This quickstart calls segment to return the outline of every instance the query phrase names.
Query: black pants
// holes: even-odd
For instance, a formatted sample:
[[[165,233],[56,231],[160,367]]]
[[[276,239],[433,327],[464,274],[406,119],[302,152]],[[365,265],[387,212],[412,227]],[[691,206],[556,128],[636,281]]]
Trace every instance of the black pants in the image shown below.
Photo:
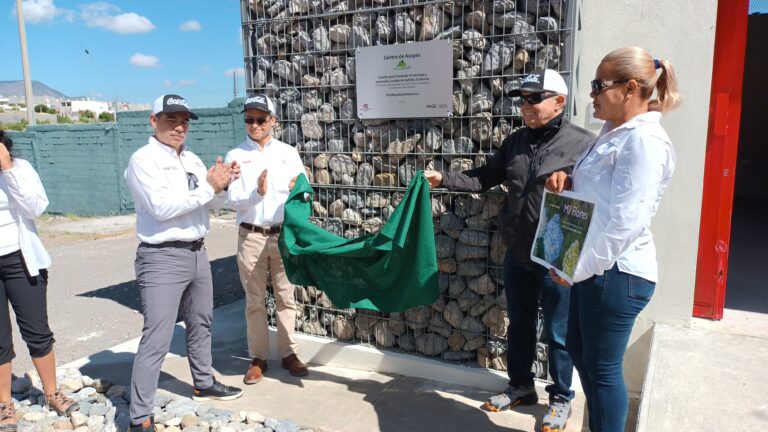
[[[29,350],[30,355],[34,358],[42,357],[50,353],[53,347],[54,338],[48,324],[46,295],[47,289],[47,271],[41,269],[39,275],[35,277],[29,276],[25,268],[20,250],[0,257],[0,365],[10,362],[15,356],[10,318],[9,304],[13,307],[20,332]]]

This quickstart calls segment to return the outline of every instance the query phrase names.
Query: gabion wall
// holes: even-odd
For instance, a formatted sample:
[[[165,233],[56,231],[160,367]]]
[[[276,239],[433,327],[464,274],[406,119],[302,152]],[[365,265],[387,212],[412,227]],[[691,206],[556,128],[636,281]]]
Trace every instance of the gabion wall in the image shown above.
[[[518,85],[522,76],[535,69],[547,68],[560,69],[570,32],[568,4],[565,0],[431,1],[378,0],[242,0],[242,16],[247,86],[249,92],[266,92],[277,101],[281,123],[274,136],[298,148],[316,193],[313,222],[348,239],[380,228],[402,197],[403,191],[418,169],[459,171],[480,166],[514,128],[521,125],[520,101],[505,96],[506,91]],[[301,305],[297,327],[305,333],[441,358],[448,361],[505,370],[506,305],[502,273],[504,252],[495,220],[505,200],[503,185],[485,194],[454,193],[438,189],[431,194],[442,296],[435,304],[399,313],[381,314],[365,310],[338,310],[324,293],[312,287],[297,287],[297,297]],[[371,120],[361,121],[356,117],[355,88],[355,49],[361,47],[414,42],[445,38],[453,41],[453,114],[452,118]],[[535,372],[538,378],[546,378],[546,345],[540,341]]]

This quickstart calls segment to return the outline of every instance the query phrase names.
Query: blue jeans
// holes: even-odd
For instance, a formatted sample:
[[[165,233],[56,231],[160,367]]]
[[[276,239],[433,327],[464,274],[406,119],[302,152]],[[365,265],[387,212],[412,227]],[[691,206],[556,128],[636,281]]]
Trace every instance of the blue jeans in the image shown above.
[[[536,332],[540,299],[544,317],[544,331],[548,339],[548,370],[553,383],[545,387],[551,400],[555,398],[570,400],[574,397],[574,392],[570,389],[573,371],[573,364],[566,349],[566,336],[569,306],[569,293],[567,289],[554,282],[545,268],[536,264],[521,264],[507,251],[504,263],[504,275],[509,321],[507,336],[507,368],[511,386],[532,385],[534,376],[531,370],[535,358]]]
[[[616,265],[602,275],[575,284],[571,290],[567,348],[579,373],[587,401],[591,432],[624,432],[627,413],[628,399],[623,376],[623,358],[636,317],[648,303],[655,289],[655,283],[633,275],[621,272]]]

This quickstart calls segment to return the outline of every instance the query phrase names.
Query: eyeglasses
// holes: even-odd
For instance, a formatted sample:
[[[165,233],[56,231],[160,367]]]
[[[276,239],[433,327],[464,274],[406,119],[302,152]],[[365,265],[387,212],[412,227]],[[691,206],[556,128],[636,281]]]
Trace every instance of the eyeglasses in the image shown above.
[[[540,103],[544,100],[552,97],[557,96],[557,93],[534,93],[527,95],[521,95],[519,96],[523,104],[527,103],[530,105],[536,105]]]
[[[196,175],[194,173],[186,172],[186,176],[188,185],[188,190],[191,191],[197,189],[198,185],[198,179]]]
[[[595,96],[600,94],[602,90],[609,87],[617,84],[621,84],[625,83],[629,81],[629,79],[619,80],[605,81],[596,79],[591,81],[591,88],[592,92]]]
[[[267,123],[270,118],[271,117],[265,117],[251,118],[249,117],[244,119],[244,123],[251,125],[255,123],[256,124],[260,126],[262,126]]]

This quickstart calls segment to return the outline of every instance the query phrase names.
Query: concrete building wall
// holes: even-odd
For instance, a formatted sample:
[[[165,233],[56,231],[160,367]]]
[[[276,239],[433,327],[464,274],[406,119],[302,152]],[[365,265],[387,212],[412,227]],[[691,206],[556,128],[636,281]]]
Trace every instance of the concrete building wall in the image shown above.
[[[637,0],[618,2],[614,0],[587,0],[582,5],[580,42],[576,70],[576,123],[597,132],[600,127],[588,123],[589,84],[602,57],[614,49],[630,45],[640,45],[657,58],[670,60],[677,73],[684,104],[665,116],[662,123],[672,139],[677,155],[676,172],[660,206],[652,227],[657,247],[660,278],[653,300],[637,321],[625,360],[625,375],[630,392],[640,392],[646,368],[651,326],[655,322],[686,324],[691,320],[696,266],[704,164],[707,132],[717,4],[717,0]]]

